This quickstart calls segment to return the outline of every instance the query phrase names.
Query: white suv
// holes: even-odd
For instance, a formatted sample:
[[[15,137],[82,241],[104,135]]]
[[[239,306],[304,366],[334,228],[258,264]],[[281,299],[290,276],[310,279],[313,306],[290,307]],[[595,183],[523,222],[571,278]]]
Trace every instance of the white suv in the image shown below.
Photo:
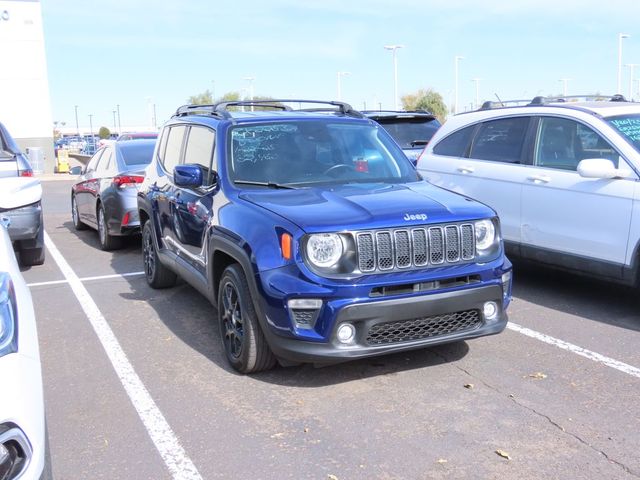
[[[630,285],[638,284],[640,224],[640,103],[626,102],[622,96],[617,96],[576,102],[574,97],[536,98],[527,105],[510,107],[486,103],[481,110],[454,116],[436,133],[418,161],[418,169],[430,182],[477,199],[493,207],[500,216],[507,253],[537,262]]]

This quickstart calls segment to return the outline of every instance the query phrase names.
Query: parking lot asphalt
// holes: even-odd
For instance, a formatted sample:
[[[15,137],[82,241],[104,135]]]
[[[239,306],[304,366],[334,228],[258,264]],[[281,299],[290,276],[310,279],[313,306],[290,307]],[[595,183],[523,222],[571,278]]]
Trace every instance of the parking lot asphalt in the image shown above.
[[[373,479],[536,479],[540,478],[623,479],[640,477],[640,351],[640,320],[638,291],[515,263],[514,301],[510,308],[511,327],[499,335],[411,352],[319,368],[308,365],[277,369],[252,376],[239,376],[226,365],[211,305],[185,282],[166,290],[149,289],[143,276],[139,240],[132,237],[121,251],[101,252],[95,231],[74,231],[69,212],[70,181],[43,182],[46,232],[86,294],[79,297],[49,250],[45,264],[22,272],[31,287],[38,322],[46,408],[54,474],[57,479],[120,478],[143,479]],[[113,335],[115,344],[99,336],[100,320]],[[146,392],[154,405],[140,403]],[[124,357],[112,356],[119,347]]]

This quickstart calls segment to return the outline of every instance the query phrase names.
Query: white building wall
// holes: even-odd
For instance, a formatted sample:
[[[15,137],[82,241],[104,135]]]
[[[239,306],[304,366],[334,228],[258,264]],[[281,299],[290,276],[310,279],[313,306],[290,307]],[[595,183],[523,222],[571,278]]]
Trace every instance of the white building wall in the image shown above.
[[[0,0],[0,56],[1,60],[0,75],[0,119],[24,151],[29,147],[38,147],[43,149],[45,157],[45,170],[49,172],[53,171],[54,160],[53,141],[53,129],[43,31],[41,5],[39,0]]]

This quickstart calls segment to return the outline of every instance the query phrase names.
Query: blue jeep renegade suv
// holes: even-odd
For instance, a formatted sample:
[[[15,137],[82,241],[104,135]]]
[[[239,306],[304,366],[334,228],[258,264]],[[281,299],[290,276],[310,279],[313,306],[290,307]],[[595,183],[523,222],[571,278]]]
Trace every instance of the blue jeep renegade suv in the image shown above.
[[[137,201],[143,230],[143,256],[147,281],[154,289],[172,286],[179,274],[216,305],[221,340],[228,360],[236,370],[246,373],[269,369],[278,361],[284,365],[302,362],[326,364],[499,333],[505,328],[511,287],[511,263],[505,258],[497,216],[488,206],[424,182],[400,148],[383,128],[344,103],[282,100],[183,106],[164,126]]]

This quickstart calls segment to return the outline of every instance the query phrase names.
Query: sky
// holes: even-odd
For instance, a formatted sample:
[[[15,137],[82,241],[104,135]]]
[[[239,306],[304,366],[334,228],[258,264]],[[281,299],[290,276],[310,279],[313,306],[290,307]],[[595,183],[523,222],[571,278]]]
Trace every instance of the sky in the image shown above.
[[[149,125],[154,104],[159,125],[192,95],[208,90],[219,96],[235,90],[248,96],[251,84],[255,94],[278,98],[337,99],[337,72],[351,72],[341,79],[342,99],[357,108],[394,108],[393,58],[384,45],[404,45],[397,52],[398,96],[433,87],[451,106],[455,90],[454,57],[460,55],[458,81],[459,111],[472,107],[476,93],[473,78],[479,78],[479,100],[527,98],[563,92],[562,78],[567,78],[568,94],[613,94],[617,87],[618,33],[632,35],[623,41],[623,63],[640,63],[639,0],[449,0],[445,1],[409,0],[248,0],[240,1],[204,0],[102,0],[98,3],[81,0],[41,0],[53,120],[74,124],[74,105],[78,105],[79,124],[88,124],[88,114],[93,115],[93,126],[113,127],[113,112],[119,104],[122,125]],[[623,94],[629,95],[629,68],[623,68]],[[636,98],[639,86],[637,80],[634,86]],[[640,66],[633,77],[640,78]]]

